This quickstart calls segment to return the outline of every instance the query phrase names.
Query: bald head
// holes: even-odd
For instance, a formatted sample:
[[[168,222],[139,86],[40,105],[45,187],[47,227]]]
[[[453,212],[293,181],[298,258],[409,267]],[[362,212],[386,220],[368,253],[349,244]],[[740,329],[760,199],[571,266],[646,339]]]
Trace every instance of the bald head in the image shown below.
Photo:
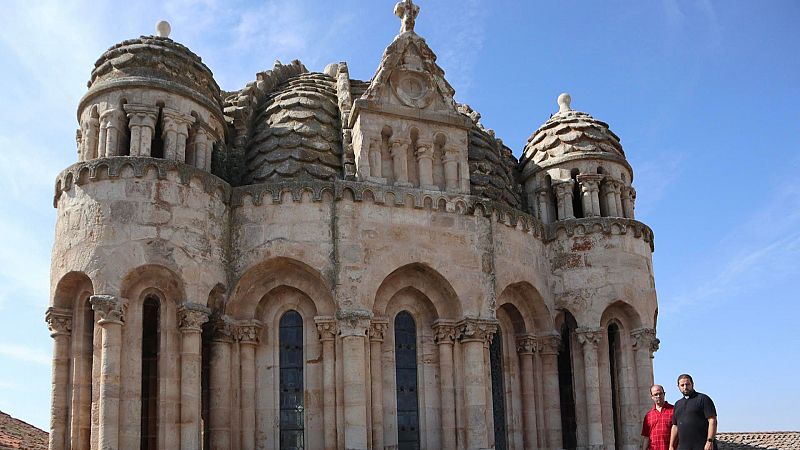
[[[660,408],[660,407],[664,405],[665,401],[665,392],[663,386],[656,384],[650,387],[650,392],[651,398],[656,406]]]

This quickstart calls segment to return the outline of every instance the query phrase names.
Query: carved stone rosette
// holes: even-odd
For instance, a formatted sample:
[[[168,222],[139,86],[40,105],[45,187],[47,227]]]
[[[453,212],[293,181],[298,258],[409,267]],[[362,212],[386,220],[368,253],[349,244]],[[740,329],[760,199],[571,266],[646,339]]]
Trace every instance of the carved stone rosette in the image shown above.
[[[489,345],[493,336],[498,329],[498,324],[494,321],[482,319],[477,319],[469,318],[458,323],[458,337],[461,342],[476,341],[482,341],[485,345]]]
[[[180,332],[202,332],[202,325],[208,321],[211,312],[210,309],[202,305],[193,303],[184,303],[178,307],[177,315]]]
[[[558,355],[561,344],[561,339],[560,335],[556,334],[549,334],[547,335],[541,335],[536,337],[536,345],[539,352],[543,355]]]
[[[444,321],[436,321],[432,327],[434,331],[434,342],[437,344],[449,343],[450,344],[454,343],[458,335],[457,327],[455,323]]]
[[[353,310],[343,311],[341,310],[337,312],[336,316],[338,323],[339,333],[342,337],[355,336],[365,336],[370,325],[371,313],[366,310]]]
[[[314,318],[318,334],[320,341],[330,341],[334,340],[338,332],[337,322],[335,318],[330,316],[318,316]]]
[[[380,318],[375,318],[377,319],[372,319],[368,332],[370,342],[383,342],[385,333],[388,329],[388,320]]]
[[[650,358],[653,358],[653,354],[659,349],[660,341],[656,336],[656,332],[655,329],[649,328],[640,328],[631,332],[631,336],[633,339],[633,347],[636,351],[645,349],[649,352]]]
[[[233,331],[235,339],[242,344],[248,344],[257,345],[259,342],[261,333],[263,326],[261,322],[257,320],[238,321]]]
[[[46,310],[45,318],[52,337],[55,337],[61,335],[70,335],[72,328],[72,315],[70,310],[59,308],[51,307]]]
[[[576,335],[580,344],[585,347],[591,347],[596,348],[598,345],[603,335],[603,330],[598,328],[599,329],[591,328],[578,328],[575,332]]]
[[[536,337],[532,335],[524,335],[518,337],[516,342],[517,344],[517,352],[520,354],[533,354],[538,350]]]
[[[124,324],[124,317],[127,307],[127,302],[112,295],[92,295],[90,298],[90,303],[93,310],[100,316],[99,324],[110,323],[115,323]]]

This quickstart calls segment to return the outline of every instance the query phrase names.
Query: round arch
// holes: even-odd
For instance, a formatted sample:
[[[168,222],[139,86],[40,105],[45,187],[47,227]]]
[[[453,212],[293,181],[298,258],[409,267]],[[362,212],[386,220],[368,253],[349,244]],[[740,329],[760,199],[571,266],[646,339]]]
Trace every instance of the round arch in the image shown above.
[[[518,282],[506,286],[498,297],[497,304],[497,310],[506,305],[513,305],[515,309],[519,312],[524,323],[525,330],[530,333],[547,333],[555,331],[555,327],[552,314],[539,292],[534,286],[527,282]]]
[[[391,299],[395,297],[400,291],[411,288],[429,300],[437,318],[453,320],[459,320],[462,316],[462,306],[452,286],[441,274],[425,264],[419,263],[413,263],[401,267],[393,271],[385,278],[377,290],[372,308],[373,313],[377,316],[385,316]]]

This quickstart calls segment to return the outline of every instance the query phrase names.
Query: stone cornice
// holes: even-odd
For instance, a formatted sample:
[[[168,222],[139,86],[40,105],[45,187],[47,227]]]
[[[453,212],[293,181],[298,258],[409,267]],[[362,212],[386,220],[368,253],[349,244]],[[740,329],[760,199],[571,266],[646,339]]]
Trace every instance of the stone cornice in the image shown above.
[[[551,158],[537,164],[529,162],[531,159],[523,155],[519,163],[520,167],[524,167],[521,171],[523,180],[527,179],[539,172],[548,168],[572,161],[579,160],[602,160],[614,162],[624,166],[633,178],[633,169],[624,157],[611,153],[599,152],[581,152],[571,153],[556,157]]]

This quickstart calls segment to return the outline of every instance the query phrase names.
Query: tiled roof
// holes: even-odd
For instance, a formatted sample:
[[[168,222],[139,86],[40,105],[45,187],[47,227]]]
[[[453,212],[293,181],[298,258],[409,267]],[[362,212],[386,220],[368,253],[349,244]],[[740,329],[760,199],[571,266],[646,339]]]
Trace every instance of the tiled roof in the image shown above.
[[[12,417],[7,414],[0,411],[0,450],[47,450],[48,446],[48,433],[32,425]]]
[[[764,449],[791,450],[800,450],[800,432],[752,432],[746,433],[738,432],[736,433],[718,433],[717,436],[719,450],[741,450]]]

